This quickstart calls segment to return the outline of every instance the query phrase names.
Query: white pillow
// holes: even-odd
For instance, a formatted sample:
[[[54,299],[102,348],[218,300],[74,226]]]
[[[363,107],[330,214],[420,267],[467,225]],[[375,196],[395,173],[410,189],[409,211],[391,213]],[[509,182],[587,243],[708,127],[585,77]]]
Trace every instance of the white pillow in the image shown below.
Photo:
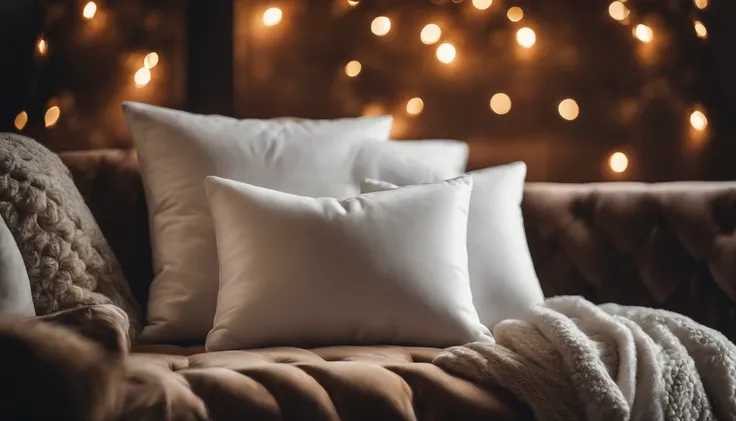
[[[522,318],[527,308],[536,303],[542,302],[544,298],[528,248],[520,205],[523,195],[526,167],[522,161],[511,164],[470,172],[474,183],[470,206],[467,240],[470,280],[474,303],[482,323],[491,328],[500,321],[509,318]],[[394,184],[373,180],[364,180],[362,192],[371,192],[395,188]]]
[[[387,142],[391,126],[391,117],[379,117],[333,120],[260,120],[198,115],[128,101],[123,107],[138,154],[148,206],[155,278],[151,286],[148,305],[148,324],[138,338],[143,342],[160,342],[203,341],[212,326],[216,302],[218,271],[214,231],[208,208],[203,182],[205,176],[214,175],[304,196],[348,198],[359,194],[361,181],[366,177],[383,179],[399,184],[430,182],[463,174],[467,156],[467,145],[460,142],[441,141],[423,142]],[[424,161],[436,162],[442,157],[442,162],[430,168]]]
[[[466,229],[472,180],[465,176],[452,180],[363,195],[343,200],[299,196],[215,177],[207,177],[205,184],[215,226],[221,273],[214,327],[207,337],[206,349],[212,351],[285,345],[311,347],[325,345],[374,344],[406,344],[442,347],[477,341],[493,341],[489,331],[480,323],[472,302],[467,270]]]

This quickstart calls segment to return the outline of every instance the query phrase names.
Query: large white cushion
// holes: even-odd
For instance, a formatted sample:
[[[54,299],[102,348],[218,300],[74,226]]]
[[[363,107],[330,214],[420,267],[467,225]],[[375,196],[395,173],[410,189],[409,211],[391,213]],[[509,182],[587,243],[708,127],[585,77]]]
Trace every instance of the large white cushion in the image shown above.
[[[155,277],[151,286],[148,307],[148,323],[139,339],[146,342],[203,341],[212,326],[216,302],[218,271],[214,232],[204,190],[204,176],[213,175],[305,196],[346,198],[358,195],[361,181],[367,177],[384,179],[399,184],[434,181],[462,175],[467,157],[467,146],[461,142],[441,141],[415,142],[387,142],[391,126],[391,117],[379,117],[333,120],[261,120],[199,115],[142,104],[127,102],[123,107],[139,157],[149,213]]]
[[[520,205],[523,195],[526,166],[522,161],[511,164],[470,172],[474,183],[470,207],[467,243],[469,262],[469,271],[474,304],[483,323],[490,328],[500,321],[509,318],[521,318],[531,305],[543,301],[543,295],[528,248]],[[396,188],[395,184],[374,180],[365,180],[362,187],[363,192],[370,192]]]
[[[362,344],[408,344],[442,347],[476,341],[492,341],[490,333],[480,322],[473,306],[467,271],[466,230],[472,179],[465,176],[452,180],[362,195],[344,200],[298,196],[220,178],[206,177],[206,187],[215,226],[220,263],[220,283],[214,327],[207,337],[206,346],[209,351],[286,345],[303,346]]]

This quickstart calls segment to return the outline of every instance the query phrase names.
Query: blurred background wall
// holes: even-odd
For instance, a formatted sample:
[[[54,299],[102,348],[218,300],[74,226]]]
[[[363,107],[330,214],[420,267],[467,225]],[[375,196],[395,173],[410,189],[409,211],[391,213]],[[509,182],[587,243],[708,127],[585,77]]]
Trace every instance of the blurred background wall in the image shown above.
[[[731,0],[565,0],[547,1],[523,0],[195,0],[5,1],[0,4],[0,55],[3,59],[0,130],[22,132],[57,150],[131,146],[119,105],[122,100],[137,100],[199,112],[262,118],[284,116],[326,118],[388,113],[395,118],[395,139],[454,138],[469,142],[471,169],[519,159],[528,162],[530,180],[559,181],[733,179],[736,174],[736,36],[736,3]]]

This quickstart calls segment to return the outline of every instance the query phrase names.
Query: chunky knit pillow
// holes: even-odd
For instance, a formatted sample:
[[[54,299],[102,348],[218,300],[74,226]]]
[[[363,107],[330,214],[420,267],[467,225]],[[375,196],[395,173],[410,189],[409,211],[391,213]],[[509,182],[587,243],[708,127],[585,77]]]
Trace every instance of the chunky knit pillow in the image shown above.
[[[99,304],[116,304],[127,314],[130,320],[130,334],[133,338],[140,329],[140,311],[132,296],[130,289],[118,262],[72,179],[69,172],[57,155],[31,139],[13,134],[0,134],[0,215],[6,222],[20,250],[29,276],[34,304],[37,314],[41,315],[69,308]]]

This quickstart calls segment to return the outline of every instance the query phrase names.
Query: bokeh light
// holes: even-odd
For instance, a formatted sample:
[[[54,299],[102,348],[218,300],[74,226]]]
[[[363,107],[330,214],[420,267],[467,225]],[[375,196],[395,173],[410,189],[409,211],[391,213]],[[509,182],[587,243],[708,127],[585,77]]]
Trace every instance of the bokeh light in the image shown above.
[[[415,97],[410,99],[407,103],[406,108],[406,112],[410,115],[414,116],[418,115],[422,112],[424,107],[424,103],[422,99],[418,97]]]
[[[150,82],[151,78],[151,72],[148,68],[144,67],[135,72],[134,78],[135,82],[138,87],[142,87],[146,85]]]
[[[693,128],[698,131],[703,131],[706,129],[708,122],[706,115],[700,110],[696,110],[691,113],[690,118],[690,123]]]
[[[353,61],[348,62],[345,67],[345,72],[348,77],[354,77],[358,76],[362,69],[362,66],[360,62],[356,60],[351,60]]]
[[[45,55],[48,50],[48,45],[46,41],[42,36],[38,41],[37,44],[37,50],[40,55]]]
[[[436,55],[438,60],[443,63],[447,64],[451,63],[455,60],[456,56],[456,49],[452,44],[448,43],[444,43],[439,45],[436,51]]]
[[[523,19],[524,13],[522,8],[517,6],[516,6],[509,8],[507,14],[507,18],[512,22],[518,22]]]
[[[610,16],[614,19],[618,21],[622,21],[628,17],[630,12],[623,2],[619,1],[613,1],[609,6],[608,11]]]
[[[579,107],[576,101],[570,98],[562,100],[558,107],[558,111],[561,117],[566,120],[570,121],[574,120],[578,117],[579,113]]]
[[[525,27],[518,30],[516,36],[517,43],[521,46],[525,48],[531,48],[535,44],[536,40],[536,34],[531,28]]]
[[[485,10],[489,8],[492,4],[494,0],[473,0],[472,3],[474,7],[480,10]]]
[[[441,29],[438,25],[434,24],[427,24],[422,30],[420,34],[420,38],[423,43],[429,45],[434,44],[438,42],[440,38],[442,33]]]
[[[148,54],[147,54],[144,59],[144,67],[148,69],[151,69],[155,67],[159,62],[159,57],[157,53],[153,52],[152,52]]]
[[[497,93],[493,95],[490,101],[490,106],[491,110],[497,114],[502,115],[507,114],[510,110],[512,105],[510,97],[504,93]]]
[[[20,111],[17,115],[14,121],[14,124],[17,130],[21,131],[26,125],[28,121],[28,114],[24,111]]]
[[[697,21],[694,21],[694,28],[696,33],[699,38],[703,39],[707,39],[708,35],[707,29],[704,24],[700,21],[695,20]]]
[[[45,127],[49,128],[54,126],[58,121],[60,117],[60,108],[55,105],[47,109],[44,117]]]
[[[634,34],[636,38],[645,43],[650,43],[653,39],[653,30],[649,26],[642,24],[638,24],[634,29]]]
[[[83,17],[88,20],[93,19],[97,11],[97,6],[95,2],[91,1],[84,6],[82,13]]]
[[[608,162],[610,167],[613,172],[617,173],[621,173],[625,172],[628,167],[629,163],[628,157],[622,152],[615,152],[610,155]]]
[[[359,0],[347,0],[347,4],[350,6],[355,6],[359,4]]]
[[[708,7],[709,1],[707,0],[694,0],[694,5],[698,8],[702,10]]]
[[[391,22],[389,18],[385,16],[379,16],[374,19],[371,24],[371,30],[375,35],[379,36],[383,36],[389,33],[391,26]]]
[[[266,10],[263,15],[263,21],[264,25],[269,26],[274,26],[278,24],[282,21],[283,15],[282,10],[276,7],[271,7]]]

